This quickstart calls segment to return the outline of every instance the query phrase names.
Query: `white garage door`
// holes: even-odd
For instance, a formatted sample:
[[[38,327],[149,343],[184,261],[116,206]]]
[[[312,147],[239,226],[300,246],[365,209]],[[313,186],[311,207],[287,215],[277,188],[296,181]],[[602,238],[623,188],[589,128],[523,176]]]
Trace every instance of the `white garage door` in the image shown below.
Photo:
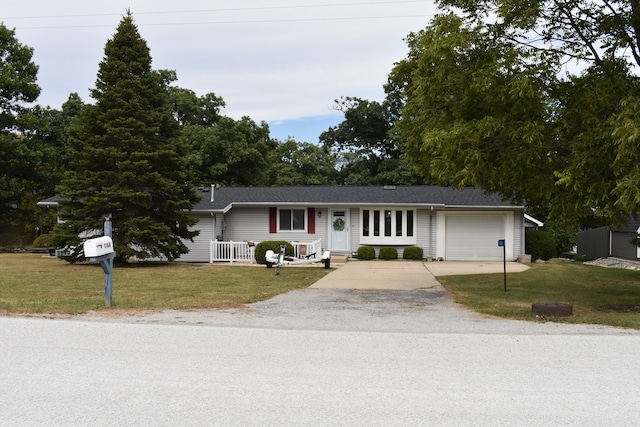
[[[446,217],[445,260],[478,261],[498,261],[503,259],[503,248],[498,246],[498,240],[505,239],[505,233],[504,216],[498,215],[451,215]]]

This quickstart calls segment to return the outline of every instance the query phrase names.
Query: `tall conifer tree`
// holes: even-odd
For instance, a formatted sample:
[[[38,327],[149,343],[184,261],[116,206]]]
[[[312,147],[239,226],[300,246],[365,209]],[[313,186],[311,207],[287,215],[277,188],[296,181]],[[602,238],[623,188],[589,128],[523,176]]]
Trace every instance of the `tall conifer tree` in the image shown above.
[[[37,169],[44,162],[36,140],[30,136],[34,133],[35,124],[33,118],[29,116],[30,108],[26,105],[35,101],[40,93],[40,87],[36,84],[38,67],[32,60],[33,49],[20,43],[15,34],[15,30],[9,29],[0,22],[0,154],[0,222],[26,220],[31,216],[25,207],[28,198],[40,189],[42,183]]]
[[[56,191],[61,198],[63,223],[58,225],[55,232],[57,244],[78,244],[78,235],[90,237],[101,234],[105,216],[112,217],[113,237],[118,259],[124,261],[134,256],[141,259],[162,256],[172,260],[189,251],[181,239],[191,239],[198,233],[188,230],[198,221],[185,213],[199,200],[185,166],[186,147],[180,142],[178,124],[173,117],[168,95],[167,81],[160,72],[152,70],[150,51],[145,41],[141,37],[129,10],[121,21],[113,38],[106,42],[104,58],[100,64],[95,88],[90,92],[96,103],[85,107],[79,118],[69,131],[71,161],[70,170]]]

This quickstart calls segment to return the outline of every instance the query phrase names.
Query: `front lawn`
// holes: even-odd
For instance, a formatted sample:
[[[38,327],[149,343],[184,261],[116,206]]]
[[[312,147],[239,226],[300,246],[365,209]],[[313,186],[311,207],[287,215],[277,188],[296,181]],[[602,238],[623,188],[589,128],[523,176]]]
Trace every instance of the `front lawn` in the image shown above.
[[[142,263],[115,268],[113,276],[113,309],[159,310],[164,309],[188,310],[195,309],[232,307],[267,299],[289,290],[307,287],[331,271],[323,268],[322,264],[318,267],[294,267],[284,268],[279,276],[275,276],[275,269],[268,269],[264,266],[249,266],[222,264]],[[98,264],[81,264],[71,265],[58,259],[34,254],[0,254],[0,314],[19,313],[82,313],[93,310],[111,310],[105,307],[104,284],[104,272]]]
[[[598,324],[640,329],[640,271],[606,268],[556,260],[543,264],[534,264],[531,269],[520,273],[507,274],[507,292],[504,292],[503,274],[444,276],[437,278],[445,287],[454,294],[456,301],[486,315],[525,320],[552,320],[556,322]],[[531,314],[531,305],[536,302],[552,302],[569,303],[573,305],[574,317],[537,318]]]

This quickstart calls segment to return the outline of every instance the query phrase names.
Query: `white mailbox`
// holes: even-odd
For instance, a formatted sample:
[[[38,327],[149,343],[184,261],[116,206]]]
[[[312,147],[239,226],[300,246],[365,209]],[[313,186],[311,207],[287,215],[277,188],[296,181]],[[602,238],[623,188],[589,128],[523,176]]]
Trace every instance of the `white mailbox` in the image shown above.
[[[114,252],[114,248],[112,238],[107,236],[103,236],[98,238],[90,239],[84,242],[84,254],[86,258],[91,258],[98,257],[109,254]]]

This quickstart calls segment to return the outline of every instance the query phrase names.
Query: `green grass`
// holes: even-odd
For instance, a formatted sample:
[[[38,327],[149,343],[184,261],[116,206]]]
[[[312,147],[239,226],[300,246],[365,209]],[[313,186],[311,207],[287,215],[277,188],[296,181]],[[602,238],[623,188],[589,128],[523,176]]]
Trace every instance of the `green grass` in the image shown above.
[[[437,278],[445,287],[454,294],[456,301],[480,313],[492,316],[525,320],[552,320],[556,322],[597,324],[640,329],[640,271],[606,268],[556,260],[543,264],[534,264],[531,269],[520,273],[507,274],[507,292],[504,292],[503,274],[446,276]],[[574,317],[537,318],[531,314],[531,305],[536,302],[559,302],[572,304]]]
[[[286,267],[278,277],[274,270],[263,267],[221,264],[145,263],[115,268],[113,282],[113,306],[106,309],[104,294],[104,273],[98,264],[84,264],[72,265],[58,259],[29,254],[0,254],[0,314],[84,313],[95,309],[105,313],[133,310],[192,309],[237,307],[268,298],[293,289],[306,288],[329,272],[321,267]],[[503,274],[447,276],[437,278],[453,293],[457,301],[481,313],[491,316],[537,321],[552,320],[556,322],[599,324],[640,329],[640,272],[591,266],[554,260],[545,264],[535,264],[526,272],[507,274],[507,292],[503,292]],[[531,304],[542,301],[571,303],[575,316],[547,319],[537,318],[531,314]]]
[[[29,254],[0,254],[0,314],[19,313],[31,314],[42,313],[58,313],[73,314],[96,310],[119,310],[123,309],[152,310],[170,309],[187,310],[209,308],[235,307],[265,299],[290,290],[308,287],[329,272],[322,267],[294,267],[284,268],[279,276],[275,276],[275,270],[262,266],[223,265],[217,264],[155,263],[133,264],[114,268],[113,281],[113,304],[111,308],[105,308],[104,281],[104,272],[98,264],[81,264],[71,265],[58,259]]]

